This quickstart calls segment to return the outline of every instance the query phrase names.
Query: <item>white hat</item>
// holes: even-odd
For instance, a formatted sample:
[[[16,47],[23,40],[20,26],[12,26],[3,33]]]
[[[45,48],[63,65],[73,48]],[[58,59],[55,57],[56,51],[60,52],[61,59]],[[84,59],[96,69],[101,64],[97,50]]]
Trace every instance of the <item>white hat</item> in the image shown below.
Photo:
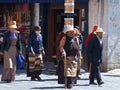
[[[63,32],[65,33],[69,31],[74,31],[74,29],[72,25],[64,25]]]
[[[95,34],[98,32],[102,32],[104,35],[105,33],[102,28],[98,28],[94,33]]]

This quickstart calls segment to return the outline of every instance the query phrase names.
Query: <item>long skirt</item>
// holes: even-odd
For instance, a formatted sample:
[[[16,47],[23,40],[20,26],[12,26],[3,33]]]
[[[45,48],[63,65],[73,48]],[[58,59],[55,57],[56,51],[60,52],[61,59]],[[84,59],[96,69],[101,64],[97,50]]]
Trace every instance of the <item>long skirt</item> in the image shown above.
[[[16,69],[16,59],[17,51],[16,46],[10,46],[9,50],[7,51],[9,52],[5,51],[4,52],[4,64],[2,76],[1,80],[4,81],[9,81],[7,80],[12,81],[16,80],[15,79]]]
[[[77,82],[77,77],[76,79],[77,71],[77,65],[76,64],[78,63],[71,64],[73,63],[70,64],[69,62],[67,65],[67,70],[66,68],[67,72],[65,76],[64,72],[64,64],[63,60],[60,59],[58,63],[58,70],[57,68],[58,72],[57,70],[58,76],[58,84],[65,84],[66,80],[65,82],[65,77],[67,78],[66,81],[67,79],[67,84],[76,84]],[[70,68],[71,67],[74,67],[74,69],[72,68],[70,71],[73,70],[75,70],[72,72],[72,73],[71,75],[69,71],[68,71]],[[74,59],[72,62],[76,62]],[[67,57],[67,62],[69,60]],[[73,72],[75,73],[73,75]]]
[[[27,62],[27,76],[30,77],[28,76],[40,75],[42,73],[44,65],[43,64],[42,54],[36,54],[36,56],[31,56],[29,55]]]

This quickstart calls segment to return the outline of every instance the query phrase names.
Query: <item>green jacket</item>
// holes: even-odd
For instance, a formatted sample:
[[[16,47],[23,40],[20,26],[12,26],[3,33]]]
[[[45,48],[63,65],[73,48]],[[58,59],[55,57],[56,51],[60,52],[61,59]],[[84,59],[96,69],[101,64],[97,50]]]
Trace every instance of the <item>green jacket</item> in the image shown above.
[[[3,42],[0,48],[0,52],[8,51],[11,44],[10,35],[10,31],[6,31],[4,34]],[[18,51],[22,51],[21,41],[20,36],[20,35],[19,31],[15,31],[16,37],[17,37],[17,41],[16,46]]]

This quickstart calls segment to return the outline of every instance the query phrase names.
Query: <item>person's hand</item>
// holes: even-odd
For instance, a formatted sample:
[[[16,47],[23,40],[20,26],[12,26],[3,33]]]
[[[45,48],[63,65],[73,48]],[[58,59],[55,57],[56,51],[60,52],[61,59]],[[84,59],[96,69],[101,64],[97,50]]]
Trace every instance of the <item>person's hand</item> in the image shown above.
[[[22,54],[22,51],[20,51],[19,54]]]
[[[64,49],[61,51],[61,57],[64,57],[62,58],[66,57],[66,53]]]
[[[45,51],[43,49],[42,54],[44,57],[45,55]]]
[[[66,57],[66,55],[67,54],[63,53],[62,52],[61,57],[65,58],[63,57]]]
[[[81,61],[83,58],[83,56],[81,54],[80,57]]]

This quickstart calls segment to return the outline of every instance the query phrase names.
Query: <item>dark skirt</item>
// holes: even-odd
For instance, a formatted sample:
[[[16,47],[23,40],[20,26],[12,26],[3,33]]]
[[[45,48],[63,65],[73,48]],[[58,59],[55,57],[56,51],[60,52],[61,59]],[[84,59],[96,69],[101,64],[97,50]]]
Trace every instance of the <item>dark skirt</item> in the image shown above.
[[[65,84],[65,80],[64,71],[64,65],[63,60],[60,60],[58,63],[57,73],[58,75],[58,84]],[[76,84],[77,82],[77,78],[75,77],[65,77],[67,78],[66,81],[67,79],[67,84]]]

